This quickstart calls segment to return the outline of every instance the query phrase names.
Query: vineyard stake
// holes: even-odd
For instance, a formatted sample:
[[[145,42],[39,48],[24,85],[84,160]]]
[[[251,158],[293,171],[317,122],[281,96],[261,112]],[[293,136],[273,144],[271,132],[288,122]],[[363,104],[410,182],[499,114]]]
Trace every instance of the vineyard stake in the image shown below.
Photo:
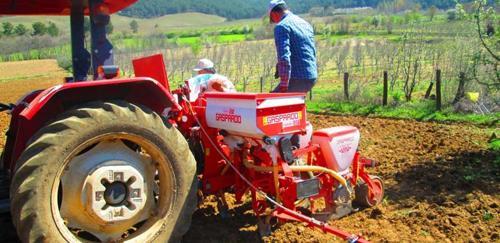
[[[346,72],[344,74],[344,96],[347,101],[349,101],[349,74],[350,73]]]
[[[388,72],[386,71],[384,71],[383,76],[383,106],[387,106],[388,100]]]
[[[441,110],[442,106],[441,87],[441,71],[439,68],[436,72],[436,108],[437,110]]]

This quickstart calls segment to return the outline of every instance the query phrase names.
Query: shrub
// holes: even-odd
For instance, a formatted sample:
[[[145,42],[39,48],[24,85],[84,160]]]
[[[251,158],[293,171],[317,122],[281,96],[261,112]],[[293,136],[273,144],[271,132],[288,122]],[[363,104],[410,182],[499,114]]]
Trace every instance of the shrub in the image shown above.
[[[33,35],[36,36],[42,36],[46,34],[48,29],[47,30],[47,26],[43,23],[39,22],[36,22],[32,24],[33,30]]]
[[[245,26],[244,26],[242,30],[242,34],[248,34],[253,33],[253,27]]]
[[[491,150],[500,152],[500,139],[496,138],[497,139],[492,139],[489,144],[489,146]]]
[[[392,93],[392,98],[394,103],[399,104],[402,100],[403,102],[404,93],[400,91],[396,91]]]
[[[381,25],[381,17],[379,16],[373,16],[372,20],[371,21],[371,25],[375,26],[373,27],[379,27],[377,26]]]
[[[59,35],[59,28],[54,24],[56,23],[50,22],[49,23],[49,24],[47,28],[47,32],[51,37],[55,37]]]
[[[241,34],[244,32],[239,30],[240,29],[232,29],[231,32],[231,34]]]
[[[8,22],[3,22],[5,23],[2,23],[3,30],[2,33],[6,36],[8,36],[12,34],[14,29],[14,27],[12,23]]]
[[[137,21],[136,20],[132,20],[129,24],[130,27],[133,33],[138,33],[139,25]]]
[[[195,37],[199,37],[203,34],[201,33],[203,32],[197,31],[193,32],[188,32],[182,33],[177,36],[180,38],[186,38]]]
[[[66,55],[61,55],[57,57],[57,62],[59,66],[65,70],[69,71],[67,72],[72,72],[73,67],[72,66],[72,58],[70,56]]]
[[[14,32],[16,35],[21,36],[25,35],[28,31],[28,29],[24,26],[26,25],[20,24],[15,27]]]
[[[453,9],[449,10],[447,12],[447,20],[449,21],[453,21],[457,20],[457,11]]]
[[[168,39],[172,39],[176,37],[177,35],[174,33],[167,33],[166,36]]]

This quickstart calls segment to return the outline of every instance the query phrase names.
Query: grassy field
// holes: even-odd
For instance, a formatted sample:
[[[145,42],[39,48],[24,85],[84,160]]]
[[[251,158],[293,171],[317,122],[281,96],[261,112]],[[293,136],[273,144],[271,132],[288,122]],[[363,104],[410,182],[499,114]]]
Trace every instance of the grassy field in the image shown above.
[[[118,15],[114,15],[110,18],[114,27],[114,31],[117,33],[124,31],[130,32],[130,22],[135,19],[139,24],[139,33],[144,35],[164,32],[192,27],[199,28],[222,24],[227,20],[222,17],[200,13],[183,13],[181,14],[176,14],[168,15],[156,18],[146,19],[132,18]],[[28,26],[37,21],[46,22],[53,21],[64,33],[69,33],[69,18],[57,16],[45,17],[41,20],[39,17],[23,16],[16,16],[10,17],[0,17],[0,22],[12,22],[14,25],[21,24]]]

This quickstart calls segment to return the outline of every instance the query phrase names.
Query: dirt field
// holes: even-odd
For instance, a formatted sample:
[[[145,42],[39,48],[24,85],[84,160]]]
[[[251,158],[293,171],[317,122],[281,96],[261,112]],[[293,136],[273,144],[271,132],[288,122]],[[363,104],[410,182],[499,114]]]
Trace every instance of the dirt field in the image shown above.
[[[40,89],[43,89],[63,82],[63,78],[68,74],[58,66],[56,60],[40,60],[38,61],[28,61],[16,62],[0,63],[0,103],[14,103],[21,97],[29,92]],[[5,133],[10,120],[10,117],[5,113],[0,113],[0,150],[4,148]]]
[[[375,208],[362,210],[331,224],[355,234],[362,234],[365,238],[375,242],[499,242],[500,222],[498,218],[500,210],[500,155],[487,150],[487,141],[493,129],[460,124],[449,125],[372,118],[308,115],[316,129],[333,126],[350,124],[360,128],[362,135],[361,151],[366,156],[380,161],[380,166],[372,170],[373,174],[380,175],[386,181],[386,197],[381,205]],[[191,229],[184,238],[184,242],[330,242],[339,240],[321,232],[293,223],[276,226],[271,236],[261,239],[257,233],[256,220],[253,216],[249,204],[238,205],[233,203],[231,196],[227,195],[231,205],[230,219],[222,219],[218,214],[214,198],[208,198],[194,216]],[[0,81],[0,102],[13,102],[28,91],[38,88],[43,88],[59,82],[65,75],[60,69],[49,69],[54,71],[39,77],[13,81]],[[7,214],[0,217],[0,238],[4,242],[15,242],[16,238]],[[0,151],[3,147],[4,139],[3,134],[8,123],[8,116],[0,113]]]
[[[494,154],[485,149],[489,135],[485,129],[464,125],[447,125],[409,121],[353,117],[309,115],[309,118],[317,128],[348,124],[360,127],[362,134],[362,151],[365,156],[378,160],[381,164],[372,173],[382,176],[386,183],[386,197],[382,205],[376,208],[363,210],[331,224],[355,234],[361,234],[366,238],[375,242],[457,242],[499,241],[500,224],[498,219],[500,199],[499,154]],[[213,208],[214,202],[207,202],[195,215],[193,224],[188,235],[184,238],[186,242],[253,242],[261,240],[255,230],[256,219],[251,216],[249,205],[234,205],[233,217],[227,220],[222,220]],[[299,224],[289,223],[275,228],[273,235],[262,240],[271,242],[330,242],[338,240]]]

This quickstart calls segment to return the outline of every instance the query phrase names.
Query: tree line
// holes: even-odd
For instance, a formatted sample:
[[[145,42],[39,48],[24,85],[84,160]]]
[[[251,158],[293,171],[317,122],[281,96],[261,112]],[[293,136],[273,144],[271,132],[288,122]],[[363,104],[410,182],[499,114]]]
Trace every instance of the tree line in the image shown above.
[[[269,0],[233,0],[229,1],[223,0],[149,0],[147,1],[140,1],[134,5],[122,11],[121,14],[126,16],[147,18],[186,12],[199,12],[217,15],[224,17],[230,20],[235,19],[253,18],[260,17],[266,14],[268,4]],[[425,9],[434,6],[441,9],[446,9],[454,7],[457,2],[448,0],[310,0],[306,1],[298,0],[288,0],[287,3],[295,13],[305,13],[314,7],[322,7],[326,8],[330,7],[339,8],[364,7],[380,7],[385,8],[389,6],[395,6],[397,10],[404,10],[405,6],[417,4]],[[471,2],[467,0],[462,0],[458,2]]]
[[[1,26],[0,33],[0,37],[3,36],[9,37],[10,36],[23,36],[29,34],[33,36],[41,36],[48,35],[52,37],[56,37],[60,35],[60,30],[55,23],[49,22],[46,24],[42,22],[36,22],[32,24],[30,28],[23,24],[19,24],[15,25],[10,22],[2,22],[0,28]]]

